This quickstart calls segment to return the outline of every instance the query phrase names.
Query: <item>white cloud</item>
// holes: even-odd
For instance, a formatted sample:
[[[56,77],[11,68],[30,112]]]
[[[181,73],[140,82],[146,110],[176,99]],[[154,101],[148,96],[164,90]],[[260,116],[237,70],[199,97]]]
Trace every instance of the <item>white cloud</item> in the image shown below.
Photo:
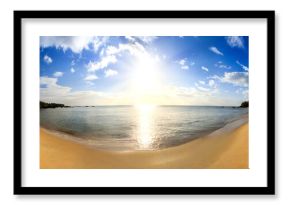
[[[215,80],[209,80],[208,84],[204,81],[200,81],[202,80],[198,81],[199,82],[195,83],[195,87],[200,91],[210,93],[208,94],[213,94],[217,92],[217,90],[218,92],[217,87],[214,81]]]
[[[216,54],[219,55],[223,55],[221,56],[225,55],[219,50],[217,49],[219,48],[214,47],[210,47],[209,50],[210,50]]]
[[[248,90],[244,90],[242,93],[244,97],[244,100],[248,100],[249,96]]]
[[[180,67],[182,68],[181,69],[187,70],[188,68],[189,70],[189,66],[185,65]]]
[[[210,70],[206,67],[204,66],[203,66],[202,65],[201,69],[207,72]]]
[[[217,61],[219,62],[215,63],[215,67],[216,67],[224,69],[231,69],[231,66],[225,64],[221,61]]]
[[[158,54],[155,54],[154,58],[155,62],[160,62],[161,60],[159,59],[161,59]]]
[[[238,94],[239,94],[241,90],[242,89],[238,89],[234,92]]]
[[[115,70],[109,69],[104,71],[105,75],[105,77],[110,77],[118,74],[119,73]]]
[[[236,36],[230,36],[225,38],[227,39],[226,40],[229,46],[234,47],[242,48],[244,47],[243,42],[243,41],[242,37]]]
[[[40,95],[42,99],[47,101],[48,102],[54,102],[53,99],[56,96],[64,95],[70,91],[72,89],[68,87],[60,86],[57,83],[57,78],[44,77],[40,77],[40,87],[41,85],[40,91],[41,95]]]
[[[203,86],[199,85],[200,84],[200,80],[199,83],[195,83],[195,87],[200,91],[204,92],[208,92],[212,90],[211,89]]]
[[[172,104],[191,105],[239,105],[240,101],[236,102],[236,100],[232,98],[233,99],[226,99],[215,94],[218,92],[217,89],[213,89],[195,84],[195,87],[176,87],[174,86],[168,87],[168,92],[170,93],[170,97],[165,103],[165,104],[169,102]]]
[[[41,36],[40,39],[40,46],[45,48],[48,47],[54,47],[63,49],[65,51],[69,49],[70,49],[75,53],[79,53],[84,49],[89,49],[89,44],[93,42],[94,38],[95,37],[81,36]]]
[[[97,76],[93,74],[91,74],[87,75],[84,79],[86,81],[92,81],[98,79],[98,77]]]
[[[99,55],[101,57],[103,57],[105,53],[105,49],[107,48],[104,47],[100,50]]]
[[[209,92],[210,90],[211,89],[207,88],[201,86],[197,85],[195,86],[199,89],[198,90],[205,92]]]
[[[93,49],[96,53],[101,48],[108,42],[109,38],[110,37],[104,36],[105,37],[99,36],[44,36],[40,37],[40,46],[45,48],[48,47],[54,47],[62,49],[65,51],[69,49],[73,52],[76,53],[80,53],[85,49]],[[74,65],[72,62],[72,66]]]
[[[40,99],[45,102],[49,102],[62,103],[68,105],[74,106],[99,105],[123,105],[134,104],[134,94],[132,97],[132,92],[128,91],[118,92],[102,92],[89,90],[87,91],[72,91],[70,87],[61,86],[57,84],[57,78],[41,77],[41,85],[45,85],[45,87],[41,86],[40,91]],[[158,95],[158,104],[171,105],[230,105],[240,105],[240,100],[232,97],[225,98],[215,94],[217,93],[216,89],[205,86],[201,86],[197,85],[199,87],[187,87],[165,86]],[[89,81],[86,81],[86,84],[93,85],[93,82]]]
[[[136,56],[141,52],[145,52],[145,48],[140,44],[137,42],[136,42],[132,44],[119,44],[118,47],[112,46],[108,46],[106,49],[106,55],[118,55],[123,52],[128,51],[131,55]]]
[[[250,69],[248,67],[242,64],[238,61],[235,62],[242,67],[245,71],[248,71]]]
[[[43,59],[47,64],[51,64],[53,62],[52,58],[47,55],[45,55]]]
[[[95,105],[96,103],[103,104],[107,104],[111,102],[113,94],[107,94],[102,92],[92,91],[71,91],[71,88],[69,87],[62,86],[57,84],[57,78],[41,77],[40,78],[40,100],[45,102],[64,103],[64,104],[73,106],[76,105]]]
[[[191,97],[195,96],[198,92],[198,90],[194,87],[183,87],[169,86],[167,89],[170,96],[185,97]]]
[[[211,77],[211,78],[220,80],[221,82],[226,83],[232,84],[236,86],[247,87],[248,87],[248,72],[225,72],[223,77],[215,76]]]
[[[70,69],[71,73],[74,73],[75,71],[75,69],[73,67]]]
[[[94,63],[89,66],[90,67],[89,71],[93,71],[107,67],[109,64],[113,64],[117,62],[117,60],[116,56],[118,56],[122,55],[123,52],[127,52],[131,55],[138,58],[141,58],[147,53],[144,47],[144,46],[137,42],[133,42],[135,43],[127,44],[120,44],[116,47],[117,46],[108,46],[103,52],[102,58],[100,63],[97,66],[97,63]]]
[[[94,37],[92,41],[94,51],[96,52],[99,51],[99,50],[102,46],[106,44],[109,39],[110,38],[106,36],[104,37]]]
[[[106,68],[107,66],[111,64],[115,64],[117,62],[117,58],[113,55],[108,55],[110,56],[106,56],[100,59],[102,60],[93,62],[91,61],[87,64],[88,72],[92,72],[102,69]]]
[[[135,38],[134,38],[131,36],[125,36],[126,39],[131,42],[135,42]]]
[[[211,79],[212,80],[209,80],[208,84],[210,87],[214,87],[215,85],[215,81]]]
[[[119,44],[120,53],[122,51],[128,51],[132,56],[139,57],[144,55],[145,52],[146,54],[146,48],[145,50],[144,46],[137,42],[133,43],[135,44]]]
[[[152,42],[158,38],[157,36],[125,36],[125,37],[128,41],[133,42],[140,41],[140,42],[148,44]]]
[[[44,76],[42,77],[40,77],[40,85],[56,85],[57,81],[57,78],[51,78]]]
[[[119,55],[118,56],[122,55],[123,52],[127,52],[131,55],[137,58],[143,58],[145,54],[146,55],[149,56],[150,54],[148,53],[143,45],[135,41],[135,42],[127,44],[120,44],[117,46],[108,46],[105,51],[105,56],[109,56],[111,55],[115,56]],[[158,59],[160,59],[159,56]]]
[[[189,69],[188,62],[186,58],[184,58],[176,62],[180,65],[180,68],[185,70]]]
[[[235,93],[238,94],[238,95],[243,97],[243,100],[248,100],[248,89],[243,88],[240,88],[236,89]]]
[[[155,36],[140,36],[136,37],[139,38],[139,39],[146,43],[150,43],[157,39],[159,37]]]
[[[91,86],[96,85],[91,81],[85,81],[87,85]]]
[[[144,56],[149,56],[150,54],[146,52],[146,51],[143,45],[142,45],[136,41],[132,42],[134,43],[126,44],[120,44],[117,46],[108,46],[104,49],[102,49],[102,54],[100,60],[96,61],[90,61],[86,66],[88,70],[89,73],[91,73],[101,69],[105,69],[106,68],[110,65],[117,63],[117,56],[122,56],[123,52],[127,52],[131,55],[142,60],[144,59]],[[110,69],[103,72],[105,72],[105,77],[113,76],[114,75],[118,74],[118,72]],[[160,60],[159,56],[155,56],[155,60],[158,61]],[[132,37],[126,37],[126,38],[131,40],[134,38]]]
[[[56,72],[52,75],[55,77],[62,77],[64,73],[62,72],[57,71],[58,72]]]
[[[184,66],[186,62],[186,58],[179,60],[178,63],[183,66],[183,64]]]
[[[106,50],[106,54],[109,55],[114,55],[120,52],[120,51],[117,47],[113,46],[109,45],[111,46],[107,46]]]

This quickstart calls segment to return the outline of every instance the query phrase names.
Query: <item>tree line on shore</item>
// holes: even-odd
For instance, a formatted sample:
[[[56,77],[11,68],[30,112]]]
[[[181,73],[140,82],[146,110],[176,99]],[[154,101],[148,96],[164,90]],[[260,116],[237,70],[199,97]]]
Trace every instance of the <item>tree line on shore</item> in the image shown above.
[[[241,103],[240,107],[243,108],[247,108],[249,106],[249,102],[247,101],[245,101]]]
[[[41,109],[50,108],[59,108],[70,107],[68,106],[63,105],[65,104],[52,103],[48,103],[40,101],[40,107]]]

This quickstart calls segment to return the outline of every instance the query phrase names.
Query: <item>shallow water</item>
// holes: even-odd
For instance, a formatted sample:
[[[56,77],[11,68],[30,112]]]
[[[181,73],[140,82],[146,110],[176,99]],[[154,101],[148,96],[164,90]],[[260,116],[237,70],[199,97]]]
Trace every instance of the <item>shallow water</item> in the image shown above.
[[[179,145],[216,130],[248,113],[248,109],[243,108],[221,107],[191,106],[154,106],[145,105],[141,106],[108,106],[86,107],[59,108],[51,109],[41,109],[40,114],[40,123],[42,127],[62,133],[100,149],[119,150],[146,150],[159,149]]]

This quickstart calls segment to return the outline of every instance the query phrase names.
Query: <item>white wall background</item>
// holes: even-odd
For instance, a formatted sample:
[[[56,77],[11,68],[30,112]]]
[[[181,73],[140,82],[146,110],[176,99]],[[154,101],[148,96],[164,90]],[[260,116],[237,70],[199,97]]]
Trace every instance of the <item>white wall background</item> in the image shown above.
[[[76,1],[76,0],[65,1],[55,0],[46,1],[28,0],[22,1],[11,0],[0,2],[0,21],[1,29],[0,34],[1,38],[0,45],[0,94],[1,98],[0,103],[1,113],[0,122],[0,171],[0,204],[27,204],[32,205],[37,204],[60,204],[64,205],[85,204],[124,204],[128,205],[133,204],[200,204],[261,204],[265,205],[270,204],[289,204],[290,200],[289,188],[290,182],[290,166],[289,162],[290,150],[290,136],[287,129],[289,120],[286,116],[290,116],[289,108],[290,102],[290,82],[288,78],[290,71],[289,67],[287,67],[290,43],[288,39],[290,35],[289,23],[290,17],[289,7],[286,1],[275,1],[267,0],[261,1],[245,0],[241,1],[223,0],[214,1],[206,0],[199,1],[173,0],[146,0],[141,1],[133,0],[106,0],[101,1],[89,0]],[[57,10],[63,10],[153,10],[257,10],[276,10],[276,131],[276,196],[169,196],[102,196],[14,196],[13,193],[13,90],[13,10]]]

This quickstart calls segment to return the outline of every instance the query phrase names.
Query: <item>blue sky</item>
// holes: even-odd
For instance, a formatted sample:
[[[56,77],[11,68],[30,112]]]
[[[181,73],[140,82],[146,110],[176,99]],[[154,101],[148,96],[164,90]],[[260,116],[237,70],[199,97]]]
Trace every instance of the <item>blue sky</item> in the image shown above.
[[[40,99],[46,102],[55,102],[70,105],[104,105],[151,104],[186,105],[219,105],[226,106],[238,105],[243,101],[248,99],[248,73],[249,69],[248,48],[248,37],[244,36],[128,36],[110,36],[105,37],[95,36],[41,36],[40,41]]]

